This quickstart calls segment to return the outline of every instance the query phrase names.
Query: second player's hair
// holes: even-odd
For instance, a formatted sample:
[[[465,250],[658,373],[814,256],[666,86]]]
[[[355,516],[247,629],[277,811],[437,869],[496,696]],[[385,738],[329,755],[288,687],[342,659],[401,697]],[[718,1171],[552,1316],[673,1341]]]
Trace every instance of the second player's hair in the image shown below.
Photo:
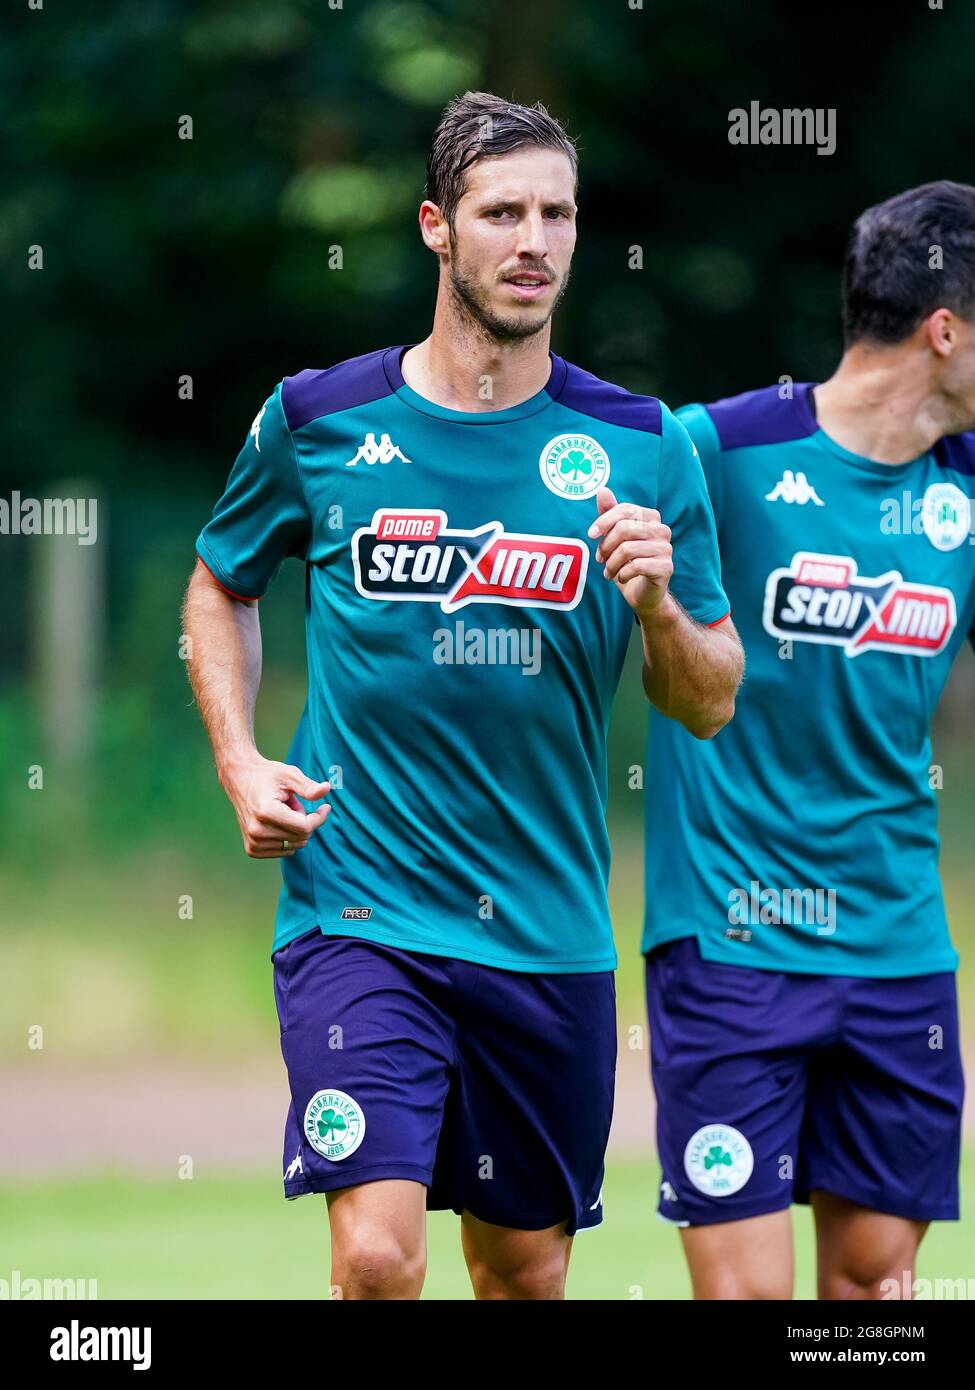
[[[435,130],[426,168],[426,197],[437,204],[452,229],[456,210],[464,191],[466,171],[480,158],[506,154],[527,144],[557,150],[567,154],[577,179],[578,161],[576,147],[559,122],[552,117],[540,101],[529,107],[506,100],[490,93],[468,91],[447,105]]]
[[[936,309],[944,307],[967,319],[975,315],[975,187],[944,180],[910,189],[864,211],[855,222],[846,252],[842,289],[844,339],[846,346],[865,339],[891,345],[906,338]]]

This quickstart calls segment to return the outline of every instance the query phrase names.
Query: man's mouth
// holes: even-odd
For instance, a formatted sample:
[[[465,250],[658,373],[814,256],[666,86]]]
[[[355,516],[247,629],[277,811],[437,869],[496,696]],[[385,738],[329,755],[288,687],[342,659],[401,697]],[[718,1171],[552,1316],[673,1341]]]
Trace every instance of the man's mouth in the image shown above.
[[[506,283],[512,286],[518,297],[528,300],[539,297],[547,289],[550,282],[545,276],[540,274],[525,273],[520,275],[507,278]]]

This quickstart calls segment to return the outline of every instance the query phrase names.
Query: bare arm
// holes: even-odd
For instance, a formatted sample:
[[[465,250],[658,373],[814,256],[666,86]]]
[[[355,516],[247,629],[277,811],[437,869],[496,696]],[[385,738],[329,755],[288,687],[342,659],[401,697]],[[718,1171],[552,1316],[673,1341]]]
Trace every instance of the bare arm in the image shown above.
[[[329,783],[315,783],[298,768],[263,758],[254,743],[253,714],[262,671],[261,635],[257,600],[237,599],[222,589],[199,560],[188,585],[183,608],[183,631],[189,639],[188,670],[192,689],[213,749],[218,777],[236,812],[247,854],[254,858],[287,857],[305,845],[330,812],[327,804],[308,815],[298,800],[298,795],[312,802],[322,799],[329,791]]]

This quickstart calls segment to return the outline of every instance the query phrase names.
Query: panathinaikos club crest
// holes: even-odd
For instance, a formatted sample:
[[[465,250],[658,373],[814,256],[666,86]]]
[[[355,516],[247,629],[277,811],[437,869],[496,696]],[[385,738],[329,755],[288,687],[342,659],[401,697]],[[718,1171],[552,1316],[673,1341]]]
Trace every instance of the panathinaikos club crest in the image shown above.
[[[359,1104],[345,1092],[337,1090],[318,1090],[309,1102],[304,1117],[304,1130],[306,1139],[313,1149],[329,1161],[336,1162],[348,1157],[361,1144],[365,1131],[365,1116]]]
[[[698,1190],[712,1197],[721,1197],[731,1195],[740,1190],[748,1181],[752,1174],[754,1161],[752,1149],[746,1137],[734,1127],[718,1123],[700,1127],[691,1137],[685,1147],[684,1160],[685,1172]]]
[[[542,450],[539,463],[541,477],[548,489],[557,495],[571,500],[589,498],[607,483],[610,471],[609,457],[595,439],[588,435],[566,433],[554,437]]]

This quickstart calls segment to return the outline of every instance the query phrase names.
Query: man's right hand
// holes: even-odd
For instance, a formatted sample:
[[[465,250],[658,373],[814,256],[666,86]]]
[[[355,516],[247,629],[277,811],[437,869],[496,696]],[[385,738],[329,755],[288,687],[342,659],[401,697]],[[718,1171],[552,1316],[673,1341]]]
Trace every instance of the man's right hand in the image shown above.
[[[255,752],[253,757],[221,770],[220,780],[235,809],[247,855],[254,858],[289,857],[306,845],[313,832],[323,824],[331,808],[327,803],[308,814],[298,800],[299,796],[308,801],[319,801],[329,793],[329,782],[314,783],[298,767],[265,759]]]

